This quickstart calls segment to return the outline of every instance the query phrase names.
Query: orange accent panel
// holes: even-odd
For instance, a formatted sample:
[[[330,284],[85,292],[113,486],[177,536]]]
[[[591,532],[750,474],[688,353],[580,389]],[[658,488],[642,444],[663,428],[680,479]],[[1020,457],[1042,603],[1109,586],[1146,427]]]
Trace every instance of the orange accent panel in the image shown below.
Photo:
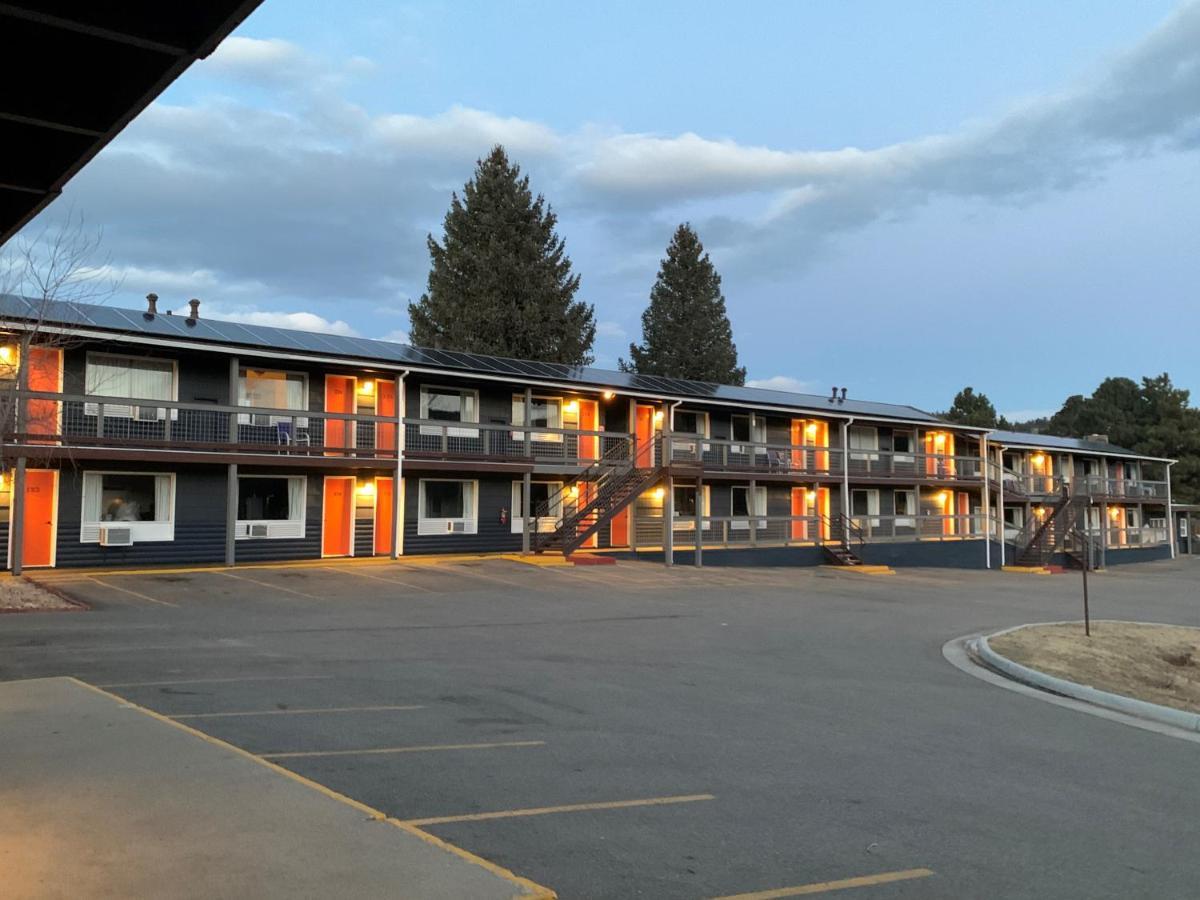
[[[824,517],[821,523],[821,536],[822,540],[831,540],[830,519],[830,488],[822,487],[818,489],[818,514]]]
[[[654,407],[637,405],[635,416],[635,430],[638,446],[635,464],[637,468],[652,468],[654,461],[653,441],[654,431]]]
[[[629,546],[629,510],[627,508],[622,510],[613,517],[611,521],[610,532],[610,546],[615,547],[625,547]]]
[[[806,516],[806,488],[793,487],[791,491],[791,516]],[[791,540],[808,540],[807,521],[792,521],[791,526]],[[793,423],[793,431],[795,428],[795,423]]]
[[[354,397],[356,380],[353,376],[327,375],[325,377],[325,411],[337,413],[354,413]],[[325,447],[333,449],[347,449],[353,446],[352,423],[342,420],[327,419],[325,423]],[[334,453],[326,455],[339,455]]]
[[[25,476],[25,501],[23,521],[23,566],[51,566],[53,559],[54,528],[53,524],[57,482],[57,472],[53,470],[27,470]]]
[[[61,349],[32,346],[29,353],[28,385],[30,391],[57,393],[61,392],[62,353]],[[52,400],[37,399],[27,401],[27,432],[32,435],[57,435],[59,428],[59,402]]]
[[[579,420],[578,427],[580,431],[598,431],[598,404],[594,401],[580,400],[579,405]],[[599,438],[593,435],[579,437],[579,459],[594,460],[599,459]]]
[[[376,555],[390,555],[392,550],[393,488],[393,478],[376,477],[375,484],[374,551]]]
[[[396,416],[396,383],[389,381],[376,381],[376,414],[380,416]],[[376,427],[376,449],[391,451],[396,449],[396,425],[388,423],[378,423]]]
[[[350,556],[351,529],[354,510],[354,479],[346,477],[330,477],[326,476],[323,485],[323,537],[322,552],[324,556]]]

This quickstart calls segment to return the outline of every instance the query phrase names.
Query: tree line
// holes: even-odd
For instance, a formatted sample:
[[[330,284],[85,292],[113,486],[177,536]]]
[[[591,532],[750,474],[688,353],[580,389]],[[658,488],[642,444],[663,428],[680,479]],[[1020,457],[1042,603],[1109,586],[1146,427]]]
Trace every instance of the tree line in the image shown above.
[[[1179,460],[1171,469],[1176,501],[1200,503],[1200,409],[1190,406],[1190,391],[1173,386],[1168,373],[1143,378],[1140,383],[1125,377],[1108,377],[1088,396],[1078,394],[1067,397],[1060,409],[1050,416],[1012,423],[998,414],[986,395],[967,386],[956,395],[950,409],[940,415],[953,422],[975,426],[1070,437],[1105,435],[1112,444],[1150,456]]]
[[[581,284],[556,230],[557,216],[541,194],[534,196],[527,177],[499,145],[479,162],[461,194],[454,193],[443,224],[443,239],[426,238],[432,263],[425,293],[409,306],[412,343],[421,346],[576,365],[591,364],[596,328],[594,305],[575,298]],[[687,222],[679,224],[667,247],[642,318],[642,341],[629,346],[629,358],[618,362],[623,371],[738,385],[744,384],[746,369],[740,366],[718,274],[696,231]]]

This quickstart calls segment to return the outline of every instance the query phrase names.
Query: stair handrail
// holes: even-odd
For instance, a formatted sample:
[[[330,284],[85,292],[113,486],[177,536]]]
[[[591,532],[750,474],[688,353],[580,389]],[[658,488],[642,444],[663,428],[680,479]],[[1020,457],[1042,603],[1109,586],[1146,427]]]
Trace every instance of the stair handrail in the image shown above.
[[[1060,497],[1041,520],[1034,519],[1027,523],[1017,537],[1017,553],[1019,557],[1035,550],[1043,559],[1053,552],[1054,547],[1064,542],[1069,523],[1062,515],[1074,505],[1079,496],[1070,493],[1066,485],[1063,485]],[[1022,545],[1019,541],[1022,535],[1034,525],[1031,538]],[[1045,538],[1048,531],[1053,539],[1048,552],[1045,547]]]
[[[537,506],[533,513],[534,525],[536,530],[538,518],[548,518],[556,505],[561,510],[565,508],[564,502],[570,493],[571,487],[580,481],[598,482],[606,471],[613,469],[630,468],[632,464],[631,439],[614,443],[586,468],[568,478],[559,490]]]

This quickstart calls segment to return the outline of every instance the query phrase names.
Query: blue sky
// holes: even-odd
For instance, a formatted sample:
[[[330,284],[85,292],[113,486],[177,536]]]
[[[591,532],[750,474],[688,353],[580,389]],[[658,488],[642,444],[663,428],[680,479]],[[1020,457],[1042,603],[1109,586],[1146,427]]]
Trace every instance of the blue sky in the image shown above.
[[[331,3],[266,1],[212,58],[195,66],[80,175],[34,228],[74,208],[105,228],[105,247],[122,285],[113,304],[134,305],[151,289],[175,307],[198,295],[211,315],[403,338],[408,300],[421,294],[428,265],[424,234],[438,231],[450,196],[493,142],[502,142],[560,214],[560,231],[600,322],[597,363],[610,366],[639,335],[639,317],[669,235],[683,219],[697,227],[721,273],[739,352],[752,380],[825,392],[834,383],[861,397],[943,409],[961,386],[971,383],[1009,414],[1053,410],[1069,393],[1090,392],[1103,376],[1170,373],[1178,385],[1200,390],[1200,305],[1200,2],[841,3]]]

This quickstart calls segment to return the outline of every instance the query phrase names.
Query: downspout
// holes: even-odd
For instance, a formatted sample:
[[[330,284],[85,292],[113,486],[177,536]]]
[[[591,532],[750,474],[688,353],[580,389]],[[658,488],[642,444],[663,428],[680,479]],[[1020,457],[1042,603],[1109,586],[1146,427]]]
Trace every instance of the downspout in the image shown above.
[[[999,455],[998,476],[998,510],[997,523],[1000,553],[1000,566],[1002,570],[1005,565],[1006,548],[1004,528],[1004,521],[1003,454],[1006,448],[1002,445],[998,445],[997,450]]]
[[[842,492],[842,504],[844,520],[848,524],[850,517],[849,469],[848,427],[856,420],[853,416],[842,422],[843,479]],[[844,528],[844,537],[846,537]]]

